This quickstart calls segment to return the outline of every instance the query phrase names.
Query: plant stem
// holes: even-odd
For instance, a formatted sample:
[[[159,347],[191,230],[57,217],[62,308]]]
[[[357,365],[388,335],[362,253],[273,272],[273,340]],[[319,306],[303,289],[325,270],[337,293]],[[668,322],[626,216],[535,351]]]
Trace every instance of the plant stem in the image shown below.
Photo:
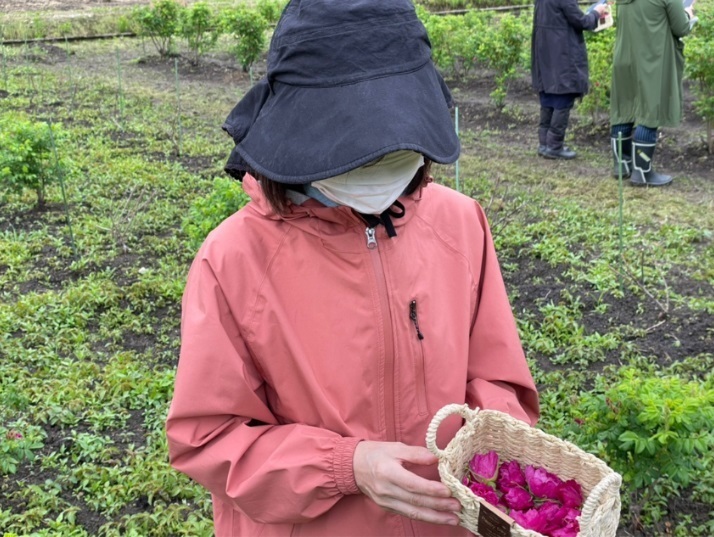
[[[70,241],[73,253],[76,259],[78,257],[76,245],[74,239],[70,216],[69,208],[66,193],[63,174],[60,167],[55,140],[52,128],[51,121],[47,122],[49,131],[55,166],[55,173],[56,173],[60,184],[64,205],[67,224],[70,236]]]

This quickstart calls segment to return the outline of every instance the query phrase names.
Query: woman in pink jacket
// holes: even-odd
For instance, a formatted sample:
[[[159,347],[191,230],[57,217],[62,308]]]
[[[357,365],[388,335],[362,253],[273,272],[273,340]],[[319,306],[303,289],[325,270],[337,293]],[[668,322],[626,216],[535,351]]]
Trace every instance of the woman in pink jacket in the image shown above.
[[[430,162],[452,163],[460,150],[450,117],[451,94],[431,62],[429,41],[410,0],[291,0],[280,19],[270,47],[267,76],[240,101],[223,126],[237,143],[225,168],[242,182],[252,201],[210,233],[191,267],[183,303],[181,354],[167,426],[171,463],[212,492],[216,536],[461,536],[469,533],[457,525],[459,503],[439,480],[435,458],[424,446],[425,433],[434,413],[449,402],[500,410],[533,425],[538,417],[538,396],[524,357],[484,213],[474,200],[430,181]],[[444,446],[461,426],[456,418],[441,425],[438,443]]]

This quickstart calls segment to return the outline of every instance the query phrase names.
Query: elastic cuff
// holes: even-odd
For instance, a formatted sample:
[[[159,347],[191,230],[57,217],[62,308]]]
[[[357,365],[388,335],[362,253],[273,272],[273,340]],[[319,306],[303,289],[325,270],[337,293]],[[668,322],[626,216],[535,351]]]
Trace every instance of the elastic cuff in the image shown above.
[[[363,439],[350,437],[348,438],[342,438],[338,440],[333,453],[333,477],[340,493],[344,495],[350,495],[359,494],[360,492],[355,480],[353,465],[354,454],[357,444]]]

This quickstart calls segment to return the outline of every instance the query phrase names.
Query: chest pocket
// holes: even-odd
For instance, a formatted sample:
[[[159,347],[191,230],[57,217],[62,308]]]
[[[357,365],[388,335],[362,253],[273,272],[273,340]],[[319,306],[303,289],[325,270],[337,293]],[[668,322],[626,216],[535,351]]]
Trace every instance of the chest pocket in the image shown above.
[[[418,304],[416,299],[412,299],[409,305],[409,315],[410,321],[413,326],[414,338],[416,341],[416,345],[411,345],[409,349],[415,349],[412,354],[418,415],[422,417],[428,414],[428,408],[426,394],[426,367],[423,341],[425,337],[419,325],[419,319]]]

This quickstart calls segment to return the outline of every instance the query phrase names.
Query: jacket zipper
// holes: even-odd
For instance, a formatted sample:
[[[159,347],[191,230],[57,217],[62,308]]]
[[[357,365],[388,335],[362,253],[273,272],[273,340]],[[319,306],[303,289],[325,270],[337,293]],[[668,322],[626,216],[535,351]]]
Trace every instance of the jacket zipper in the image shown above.
[[[425,363],[423,343],[424,336],[419,327],[417,311],[417,301],[415,299],[410,302],[409,309],[409,316],[416,330],[416,334],[419,341],[419,352],[415,355],[414,359],[415,377],[416,381],[417,403],[418,414],[424,417],[428,412],[426,397],[426,386]]]
[[[366,236],[367,240],[367,248],[371,250],[377,247],[376,232],[375,228],[368,227],[365,231]]]
[[[416,330],[417,336],[419,340],[423,340],[424,336],[420,330],[418,323],[417,312],[417,304],[416,300],[412,300],[410,304],[410,318],[414,325]]]
[[[394,344],[391,315],[388,299],[388,290],[380,253],[377,248],[376,233],[375,228],[367,228],[365,233],[367,238],[367,248],[369,249],[376,281],[380,306],[384,344],[384,381],[383,388],[385,428],[387,441],[398,441],[395,421],[394,364]]]

